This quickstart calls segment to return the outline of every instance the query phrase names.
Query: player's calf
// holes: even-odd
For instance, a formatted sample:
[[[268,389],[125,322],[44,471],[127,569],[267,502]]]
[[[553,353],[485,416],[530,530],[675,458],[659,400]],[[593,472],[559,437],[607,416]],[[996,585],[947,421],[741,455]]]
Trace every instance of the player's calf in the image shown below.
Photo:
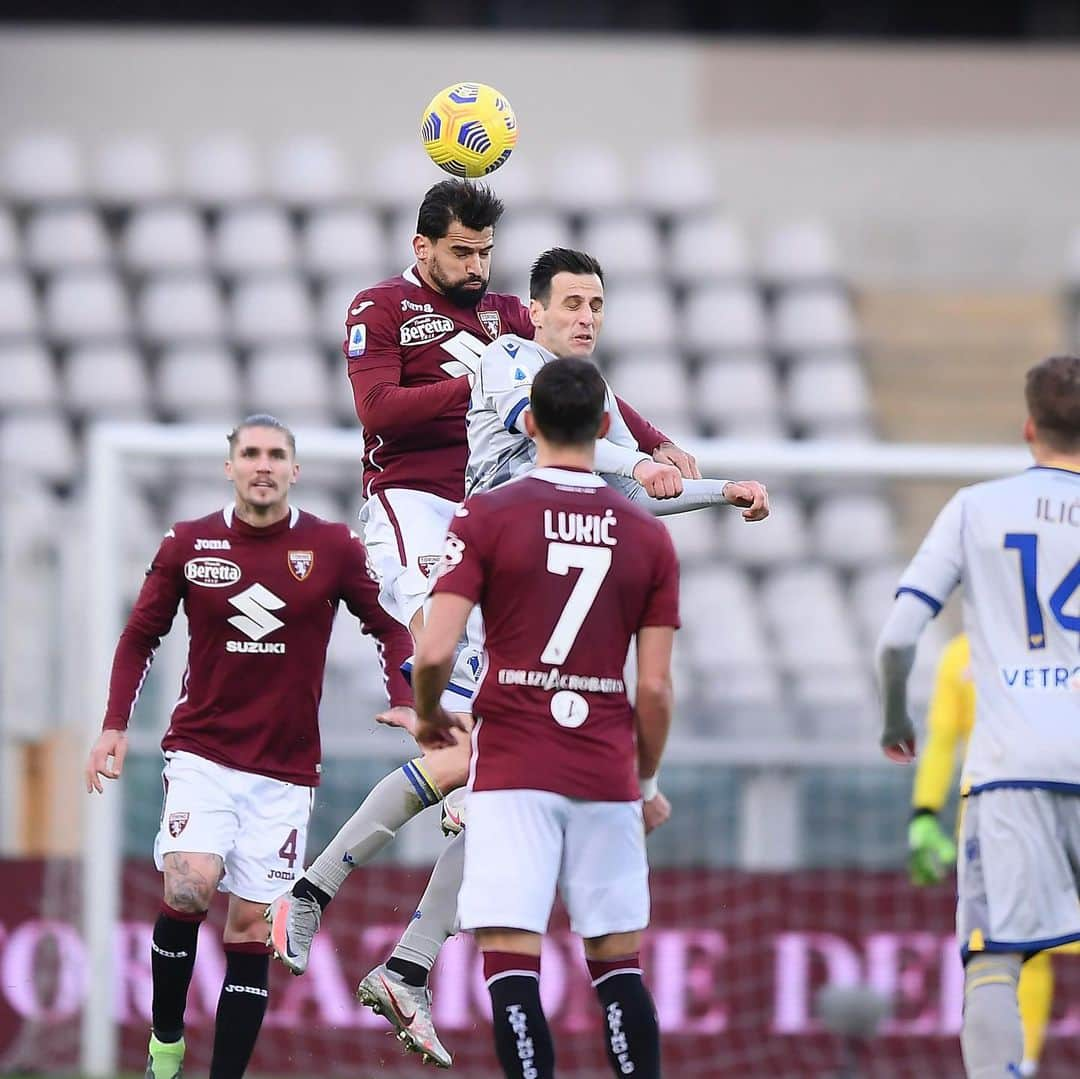
[[[539,988],[540,957],[509,952],[485,951],[483,957],[484,975],[492,1001],[493,1031],[497,1056],[507,1079],[553,1079],[555,1058],[553,1041],[541,1003]]]
[[[660,1044],[657,1017],[651,996],[643,981],[638,954],[612,960],[589,959],[588,965],[593,985],[603,1010],[605,1048],[611,1068],[617,1077],[632,1075],[637,1079],[660,1079]]]
[[[979,953],[968,960],[965,969],[963,1022],[961,1041],[964,1062],[968,1079],[999,1079],[1003,1076],[1021,1076],[1020,1064],[1023,1052],[1023,1038],[1018,1005],[1017,988],[1022,958],[1015,954]]]

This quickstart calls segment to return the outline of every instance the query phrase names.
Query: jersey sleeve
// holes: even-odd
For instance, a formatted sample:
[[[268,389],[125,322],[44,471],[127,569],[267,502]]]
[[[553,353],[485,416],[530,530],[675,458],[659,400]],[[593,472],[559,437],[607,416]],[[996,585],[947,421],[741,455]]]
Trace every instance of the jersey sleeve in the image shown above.
[[[960,582],[963,560],[964,491],[960,491],[945,505],[927,534],[916,554],[902,575],[897,590],[897,594],[910,593],[928,604],[936,615]]]
[[[378,644],[378,651],[384,674],[384,683],[391,706],[412,705],[413,701],[411,690],[402,673],[402,666],[412,652],[412,638],[406,628],[386,611],[379,602],[379,588],[369,568],[367,552],[358,537],[350,531],[346,544],[342,573],[341,596],[350,612],[360,621],[362,633],[372,636]]]
[[[521,416],[528,407],[533,379],[543,362],[534,349],[511,337],[502,337],[485,348],[480,357],[478,375],[479,397],[486,407],[493,409],[508,432],[525,435],[525,430]]]
[[[436,578],[431,590],[432,594],[447,593],[462,596],[478,604],[483,594],[485,570],[487,562],[484,537],[491,530],[486,530],[482,521],[483,514],[478,511],[475,500],[470,499],[456,511],[448,532],[442,559],[436,570]]]
[[[388,368],[401,370],[402,358],[399,337],[399,320],[395,307],[391,305],[392,296],[383,289],[376,288],[359,292],[351,303],[345,319],[346,338],[342,346],[347,359],[350,377],[354,370]]]
[[[626,402],[617,396],[615,399],[620,416],[632,434],[636,447],[649,456],[662,444],[671,441],[664,433],[650,423]]]
[[[645,626],[667,626],[678,628],[681,624],[679,614],[679,565],[673,542],[666,528],[658,526],[655,531],[656,538],[653,563],[653,573],[649,593],[638,628]]]
[[[175,532],[169,529],[148,569],[138,597],[116,647],[110,677],[109,690],[103,729],[126,730],[156,650],[171,626],[183,594],[185,585]]]
[[[944,651],[938,665],[933,694],[928,711],[926,744],[919,755],[912,795],[913,808],[940,811],[948,798],[956,765],[957,753],[969,733],[966,722],[966,694],[964,690],[963,673],[967,663],[966,638],[960,636],[952,640]]]
[[[633,470],[643,460],[649,460],[649,455],[639,450],[637,442],[626,423],[619,409],[618,400],[609,387],[607,393],[606,405],[611,424],[606,437],[597,440],[596,445],[594,467],[597,472],[617,475],[629,478],[633,476]]]
[[[508,331],[527,340],[532,340],[535,334],[535,328],[532,323],[528,307],[520,302],[516,297],[511,297],[507,312]]]

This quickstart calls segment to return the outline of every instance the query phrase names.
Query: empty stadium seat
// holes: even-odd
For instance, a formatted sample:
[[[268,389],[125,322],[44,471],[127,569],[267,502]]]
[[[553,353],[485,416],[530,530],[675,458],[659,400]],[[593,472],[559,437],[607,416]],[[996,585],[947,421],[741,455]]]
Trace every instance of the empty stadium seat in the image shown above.
[[[75,442],[66,416],[61,412],[9,415],[0,422],[0,464],[10,471],[15,471],[32,479],[39,479],[52,483],[67,483],[73,478],[76,465],[76,451]]]
[[[64,378],[68,408],[75,414],[95,418],[147,419],[150,412],[150,391],[146,368],[138,352],[132,347],[122,344],[100,344],[74,347],[64,359]]]
[[[4,268],[18,263],[20,256],[20,246],[18,234],[12,214],[6,207],[0,205],[0,268]]]
[[[549,155],[547,195],[555,207],[576,213],[592,213],[619,208],[626,203],[626,180],[622,161],[615,151],[603,145],[589,144],[564,147]]]
[[[311,300],[306,285],[298,276],[282,274],[247,278],[238,281],[231,298],[231,332],[236,341],[247,347],[263,347],[285,341],[293,342],[309,338],[313,332],[314,318]]]
[[[767,342],[765,311],[761,296],[755,288],[744,285],[697,286],[688,293],[680,325],[681,337],[688,349],[706,353],[716,353],[726,350],[763,349]]]
[[[662,275],[664,260],[659,233],[654,219],[648,215],[627,211],[591,216],[586,222],[582,230],[581,248],[600,261],[606,282],[614,282],[632,278],[658,278]]]
[[[542,194],[540,180],[531,164],[528,156],[516,155],[494,173],[485,178],[499,198],[516,212],[538,201]]]
[[[129,268],[136,273],[154,273],[166,271],[204,270],[209,260],[209,246],[204,225],[199,214],[187,205],[161,205],[136,209],[128,220],[121,241],[122,257]]]
[[[714,213],[703,217],[692,215],[677,219],[673,225],[670,238],[668,264],[671,275],[678,282],[689,285],[699,285],[717,281],[730,282],[745,281],[751,275],[752,267],[747,239],[740,223],[723,214]]]
[[[720,542],[721,528],[718,516],[723,510],[703,509],[684,513],[667,515],[659,518],[671,534],[680,562],[684,565],[702,562],[721,557]]]
[[[235,421],[241,412],[242,397],[239,373],[231,352],[219,344],[189,344],[166,347],[159,360],[157,368],[157,396],[160,407],[170,417],[191,422]]]
[[[340,207],[319,210],[309,216],[303,227],[301,237],[302,265],[309,273],[323,277],[348,273],[357,275],[357,292],[363,284],[374,284],[382,277],[386,256],[383,229],[377,218],[370,210],[357,207]]]
[[[98,270],[74,270],[56,274],[47,282],[44,295],[44,316],[50,335],[60,343],[76,345],[96,339],[117,339],[127,336],[132,329],[127,293],[120,279],[110,272]]]
[[[377,205],[396,210],[411,211],[414,224],[418,205],[422,195],[441,177],[424,153],[420,152],[415,141],[411,140],[389,148],[375,160],[372,167],[364,172],[364,195]]]
[[[315,338],[319,344],[342,355],[341,351],[345,335],[345,323],[351,303],[357,293],[369,282],[358,282],[353,275],[332,278],[319,288],[316,304],[315,321]]]
[[[247,399],[255,410],[278,416],[290,425],[322,425],[331,421],[329,374],[322,353],[304,342],[291,347],[272,344],[256,351],[249,360],[247,371]]]
[[[31,215],[27,223],[24,235],[24,249],[26,262],[35,271],[51,271],[81,267],[97,267],[107,264],[112,258],[110,241],[100,218],[91,209],[80,206],[63,206],[40,209]]]
[[[605,290],[604,317],[601,341],[605,349],[616,351],[632,349],[669,348],[675,343],[679,328],[675,306],[669,290],[663,283],[623,283]]]
[[[616,392],[649,418],[656,425],[670,433],[693,431],[692,393],[687,373],[678,356],[655,351],[644,353],[621,353],[607,371],[607,379]]]
[[[771,229],[764,240],[761,262],[762,274],[770,284],[783,287],[791,285],[832,281],[839,274],[839,261],[833,236],[824,222],[816,219],[805,219],[785,223]]]
[[[219,272],[231,275],[285,270],[291,268],[296,256],[296,245],[289,219],[281,208],[269,205],[256,205],[232,208],[223,212],[213,238],[213,256],[215,265]]]
[[[176,186],[174,169],[163,145],[151,136],[120,136],[108,139],[98,149],[94,163],[93,185],[95,196],[107,206],[120,207],[164,200],[176,195]]]
[[[840,353],[822,358],[811,359],[793,364],[788,374],[786,393],[787,412],[792,422],[810,426],[827,424],[851,426],[866,420],[870,413],[870,396],[863,369],[854,357]]]
[[[34,291],[28,278],[17,270],[12,269],[0,272],[0,338],[31,336],[39,330],[39,317]]]
[[[386,242],[383,277],[396,276],[415,262],[413,239],[416,234],[417,213],[415,208],[400,211],[392,216]],[[359,281],[353,291],[354,295],[361,288],[376,282],[372,281]]]
[[[23,412],[53,409],[59,404],[59,385],[51,357],[46,349],[37,341],[26,341],[0,345],[0,412]]]
[[[140,291],[138,303],[138,326],[141,333],[155,344],[172,345],[182,341],[217,339],[225,334],[225,312],[219,287],[209,275],[190,273],[165,275],[151,279]]]
[[[552,211],[538,210],[519,212],[515,211],[507,213],[496,227],[492,269],[493,278],[499,281],[501,291],[503,282],[527,280],[534,261],[543,251],[557,246],[575,248],[579,247],[566,215]],[[516,293],[527,300],[527,288],[524,294]]]
[[[3,173],[0,187],[12,201],[20,204],[41,203],[80,199],[86,194],[86,178],[82,158],[74,141],[67,136],[43,132],[25,134],[9,140],[3,160]]]
[[[719,546],[727,558],[745,566],[769,569],[775,566],[796,562],[806,557],[808,547],[804,516],[798,501],[770,492],[771,514],[767,519],[757,522],[746,522],[737,508],[729,507],[722,515],[722,534]]]
[[[235,503],[234,488],[222,472],[220,482],[203,479],[189,479],[179,484],[174,485],[168,493],[165,509],[165,519],[169,525],[181,521],[197,520]]]
[[[230,134],[217,134],[198,139],[187,148],[183,168],[183,192],[197,203],[208,206],[224,206],[257,199],[264,193],[263,170],[257,159],[253,146],[242,136]]]
[[[341,501],[333,489],[320,484],[306,481],[303,475],[303,464],[301,479],[292,490],[290,496],[290,504],[300,509],[330,522],[339,523],[346,521]]]
[[[810,526],[812,544],[821,559],[844,569],[856,569],[879,564],[891,558],[895,552],[895,524],[890,506],[883,497],[867,494],[848,493],[835,495],[816,502]]]
[[[645,156],[639,168],[631,174],[629,201],[657,214],[681,214],[704,211],[716,201],[717,191],[713,169],[704,151],[700,146],[691,144],[655,148]]]
[[[299,207],[317,206],[345,198],[355,185],[351,184],[343,156],[337,143],[325,137],[312,134],[292,137],[279,144],[270,155],[269,170],[270,188],[274,196],[288,206]]]
[[[816,350],[843,349],[854,348],[857,343],[857,335],[851,306],[846,294],[835,288],[810,287],[784,291],[777,299],[772,319],[772,341],[774,349],[786,353],[798,353]]]
[[[747,425],[762,421],[773,421],[779,416],[779,389],[775,369],[765,355],[749,353],[727,359],[722,358],[704,363],[698,373],[692,396],[697,413],[702,419],[721,427],[737,414],[741,424]]]

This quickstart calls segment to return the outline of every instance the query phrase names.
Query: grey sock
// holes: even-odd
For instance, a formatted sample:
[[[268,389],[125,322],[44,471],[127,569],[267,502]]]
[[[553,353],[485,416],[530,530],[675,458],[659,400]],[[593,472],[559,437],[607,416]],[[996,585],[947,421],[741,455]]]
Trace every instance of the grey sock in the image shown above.
[[[964,1063],[968,1079],[1002,1079],[1011,1075],[1020,1076],[1019,1068],[1023,1053],[1023,1037],[1017,997],[1017,985],[1022,961],[1020,955],[983,953],[970,959],[965,969],[964,1010],[961,1040]]]
[[[446,940],[457,931],[457,898],[463,877],[465,838],[464,833],[458,833],[438,858],[416,913],[392,953],[393,957],[419,964],[430,970]]]
[[[402,825],[429,805],[436,804],[440,797],[416,761],[412,761],[382,779],[307,870],[305,877],[333,898],[353,868],[368,861],[391,840]]]

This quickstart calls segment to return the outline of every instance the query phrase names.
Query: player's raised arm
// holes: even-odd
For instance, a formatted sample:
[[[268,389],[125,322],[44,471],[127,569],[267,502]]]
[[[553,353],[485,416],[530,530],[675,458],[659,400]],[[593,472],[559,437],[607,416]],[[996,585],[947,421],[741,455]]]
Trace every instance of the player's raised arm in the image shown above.
[[[108,699],[102,732],[91,749],[85,771],[87,792],[102,792],[101,778],[119,779],[126,754],[126,730],[155,651],[172,624],[182,595],[183,586],[180,568],[173,557],[175,537],[171,528],[163,540],[148,570],[138,597],[116,647],[110,678]]]

